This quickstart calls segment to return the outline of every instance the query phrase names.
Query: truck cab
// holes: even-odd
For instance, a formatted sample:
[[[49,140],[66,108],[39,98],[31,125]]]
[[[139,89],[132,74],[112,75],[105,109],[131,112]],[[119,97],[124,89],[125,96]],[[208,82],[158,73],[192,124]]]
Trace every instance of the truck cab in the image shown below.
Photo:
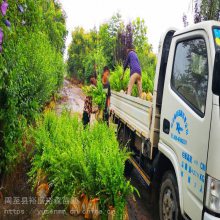
[[[180,205],[182,209],[182,214],[192,219],[202,219],[203,216],[209,219],[211,215],[218,216],[220,205],[220,186],[218,180],[220,180],[220,170],[216,167],[220,167],[219,160],[217,160],[219,149],[218,145],[220,141],[219,135],[220,127],[219,94],[213,91],[213,84],[220,84],[214,81],[213,74],[218,68],[219,63],[215,65],[218,52],[219,42],[220,37],[219,33],[220,27],[218,22],[211,22],[210,21],[195,25],[181,31],[176,31],[173,36],[168,59],[163,91],[163,96],[161,110],[161,116],[160,139],[158,145],[159,150],[167,157],[171,159],[178,182]],[[220,72],[216,72],[216,80],[220,81],[218,76]]]
[[[130,114],[123,118],[123,112],[127,112],[126,111],[119,99],[119,94],[113,93],[112,102],[112,109],[114,121],[121,127],[124,126],[124,136],[126,140],[130,139],[129,150],[133,151],[135,155],[130,161],[139,171],[149,185],[158,184],[159,216],[160,220],[175,219],[179,219],[183,218],[196,220],[203,219],[220,219],[220,105],[220,22],[209,21],[196,24],[178,31],[173,28],[168,30],[162,37],[160,42],[157,67],[154,86],[153,103],[146,103],[146,114],[136,112],[138,100],[132,100],[128,97],[123,98],[135,103],[132,111],[136,113],[135,119]],[[142,128],[143,132],[136,132],[139,128],[134,128],[134,124]],[[144,124],[140,122],[145,120],[148,122]],[[138,114],[142,116],[138,120]],[[118,109],[121,109],[120,115]]]

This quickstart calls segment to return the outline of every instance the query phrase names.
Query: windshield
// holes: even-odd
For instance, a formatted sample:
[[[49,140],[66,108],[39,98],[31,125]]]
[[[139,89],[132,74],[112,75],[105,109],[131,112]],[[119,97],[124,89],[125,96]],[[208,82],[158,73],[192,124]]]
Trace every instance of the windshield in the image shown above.
[[[220,62],[220,28],[218,27],[214,27],[213,29],[213,33],[216,50],[215,57],[214,69],[213,74],[213,81],[212,90],[215,95],[219,96],[219,102],[218,102],[220,105],[220,64],[219,66]]]

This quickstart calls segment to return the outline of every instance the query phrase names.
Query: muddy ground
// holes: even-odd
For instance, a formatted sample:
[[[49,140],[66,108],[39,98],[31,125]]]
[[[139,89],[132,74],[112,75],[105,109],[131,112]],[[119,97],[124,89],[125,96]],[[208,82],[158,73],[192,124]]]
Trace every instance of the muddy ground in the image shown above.
[[[28,183],[28,178],[27,173],[30,168],[30,160],[25,154],[22,161],[16,168],[14,172],[10,175],[6,176],[1,180],[0,191],[0,220],[36,220],[41,219],[42,213],[45,207],[36,201],[35,195],[31,189],[32,185]],[[135,169],[134,169],[130,177],[132,183],[138,190],[141,196],[142,197],[135,196],[135,200],[132,198],[128,199],[128,204],[129,220],[151,220],[152,218],[150,199],[150,191]],[[58,114],[64,109],[67,109],[81,116],[83,111],[84,101],[85,97],[80,87],[71,83],[65,79],[63,87],[60,91],[60,98],[56,107],[56,110]],[[79,220],[83,218],[79,217],[73,217],[68,215],[60,209],[56,213],[51,215],[49,219],[54,220],[65,219],[70,220],[68,219]]]

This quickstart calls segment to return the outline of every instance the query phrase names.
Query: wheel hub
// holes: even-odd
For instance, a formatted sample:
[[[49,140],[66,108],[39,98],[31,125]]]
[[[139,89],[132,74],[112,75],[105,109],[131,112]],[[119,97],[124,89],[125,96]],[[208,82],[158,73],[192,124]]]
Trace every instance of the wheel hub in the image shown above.
[[[174,202],[171,190],[169,189],[167,189],[164,194],[163,201],[163,214],[164,220],[173,220],[174,218],[175,205]]]

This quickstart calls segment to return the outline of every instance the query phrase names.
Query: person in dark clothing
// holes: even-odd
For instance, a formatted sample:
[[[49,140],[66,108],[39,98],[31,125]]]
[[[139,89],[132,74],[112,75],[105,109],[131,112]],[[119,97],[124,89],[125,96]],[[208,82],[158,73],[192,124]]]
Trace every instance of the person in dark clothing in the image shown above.
[[[84,104],[83,116],[82,121],[85,128],[90,122],[92,112],[93,114],[92,103],[92,98],[91,96],[87,96],[84,103]],[[94,76],[91,76],[90,80],[91,86],[96,86],[97,82]]]
[[[139,95],[139,97],[141,97],[142,91],[142,73],[139,60],[137,55],[134,49],[133,48],[131,49],[127,49],[127,58],[124,64],[124,69],[123,74],[121,78],[121,80],[123,79],[125,71],[128,67],[129,65],[130,69],[130,79],[127,92],[128,95],[131,95],[132,91],[132,89],[135,83],[137,84]]]
[[[103,88],[106,94],[106,101],[104,110],[103,115],[103,119],[109,126],[109,120],[110,112],[109,107],[110,109],[110,104],[111,90],[109,80],[110,71],[108,67],[106,67],[108,66],[104,67],[102,76],[102,80]]]
[[[98,77],[97,70],[97,66],[98,65],[94,64],[94,73],[93,74],[94,78],[98,79],[96,78]]]

